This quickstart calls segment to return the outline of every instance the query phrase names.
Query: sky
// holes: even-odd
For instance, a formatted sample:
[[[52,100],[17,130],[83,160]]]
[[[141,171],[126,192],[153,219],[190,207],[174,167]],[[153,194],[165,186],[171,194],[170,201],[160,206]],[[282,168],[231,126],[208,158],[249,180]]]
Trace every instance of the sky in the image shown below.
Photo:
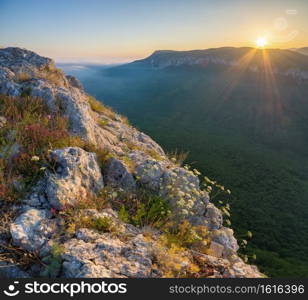
[[[156,50],[163,49],[181,50],[202,49],[226,46],[254,46],[258,36],[267,38],[269,48],[295,48],[308,46],[308,0],[175,0],[26,0],[0,0],[0,47],[15,46],[23,47],[54,59],[58,62],[85,62],[118,63],[146,57]]]

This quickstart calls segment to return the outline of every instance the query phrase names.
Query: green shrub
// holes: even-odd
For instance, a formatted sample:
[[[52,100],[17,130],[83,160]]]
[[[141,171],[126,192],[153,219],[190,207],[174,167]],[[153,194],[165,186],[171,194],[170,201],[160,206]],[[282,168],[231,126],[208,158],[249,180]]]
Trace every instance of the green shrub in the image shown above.
[[[44,268],[42,272],[41,271],[41,276],[54,278],[58,276],[62,265],[62,254],[64,250],[64,248],[60,245],[56,243],[52,245],[50,254],[46,256],[42,259],[42,263],[44,264]]]
[[[112,219],[107,217],[98,217],[100,218],[96,218],[93,220],[91,226],[89,227],[98,230],[96,231],[107,232],[114,232],[116,231],[116,227]]]
[[[209,232],[205,226],[194,226],[190,224],[186,219],[179,224],[169,224],[164,228],[162,238],[164,239],[166,246],[171,247],[172,243],[180,247],[189,247],[196,243],[209,238]]]
[[[102,191],[103,196],[112,206],[115,209],[119,212],[119,216],[124,222],[128,222],[136,226],[141,227],[146,225],[150,225],[158,228],[164,225],[168,220],[171,213],[169,204],[166,199],[141,189],[134,192],[129,192],[121,190],[115,191],[105,187]]]
[[[129,223],[130,219],[129,214],[126,209],[124,205],[122,205],[118,213],[119,219],[126,223]]]

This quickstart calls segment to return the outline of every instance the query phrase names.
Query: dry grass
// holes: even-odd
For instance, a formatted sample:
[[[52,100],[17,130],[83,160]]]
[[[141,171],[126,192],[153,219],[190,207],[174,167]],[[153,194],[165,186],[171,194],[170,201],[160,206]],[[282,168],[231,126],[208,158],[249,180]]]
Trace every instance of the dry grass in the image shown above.
[[[145,149],[145,153],[146,153],[154,159],[159,161],[164,159],[163,158],[158,152],[157,152],[153,149]]]
[[[117,229],[114,223],[110,218],[106,217],[102,217],[97,218],[94,216],[84,213],[84,209],[94,209],[98,211],[101,211],[106,208],[111,207],[105,193],[99,193],[96,195],[90,193],[87,197],[81,198],[78,201],[74,206],[69,206],[65,207],[60,211],[58,212],[59,216],[63,219],[64,223],[64,233],[70,234],[74,234],[78,229],[83,228],[87,228],[94,229],[101,232],[111,232],[116,233]]]
[[[5,201],[0,201],[0,236],[4,237],[2,238],[8,237],[10,236],[9,227],[11,223],[12,223],[16,216],[16,209],[9,203]]]
[[[140,150],[142,150],[142,148],[129,140],[127,140],[126,139],[125,144],[127,147],[129,151]]]
[[[122,156],[120,159],[124,162],[130,172],[133,172],[136,166],[136,164],[130,157],[126,156]]]
[[[92,144],[85,142],[83,144],[78,147],[80,147],[86,151],[88,152],[92,152],[96,153],[98,162],[101,168],[103,168],[107,160],[113,157],[113,155],[111,151],[107,148],[99,148],[96,146]]]
[[[104,105],[99,101],[94,98],[95,97],[89,96],[88,97],[88,103],[89,103],[92,110],[98,113],[103,114],[111,119],[115,119],[115,112],[110,108]]]
[[[30,80],[31,78],[31,77],[28,73],[24,72],[23,72],[16,74],[15,79],[17,82],[22,83]]]
[[[194,262],[189,252],[184,248],[173,244],[169,247],[167,247],[162,239],[159,239],[154,245],[153,250],[154,248],[154,268],[157,268],[162,271],[164,278],[170,278],[191,277],[191,274],[198,273],[200,269]]]
[[[29,73],[23,72],[18,73],[15,77],[15,81],[22,83],[30,80],[33,78],[39,78],[47,80],[57,85],[66,85],[64,80],[64,76],[63,72],[55,67],[51,67],[49,66],[44,69],[40,71],[35,72],[32,77]]]
[[[192,248],[196,252],[203,252],[204,250],[199,247],[201,243],[204,245],[209,243],[209,232],[205,226],[193,226],[186,220],[179,224],[176,224],[172,222],[167,223],[162,230],[163,233],[158,238],[154,239],[154,253],[155,263],[159,270],[162,270],[164,277],[199,277],[199,272],[202,267],[194,259],[192,255]]]
[[[128,126],[132,126],[131,125],[127,117],[125,116],[121,116],[121,118],[122,122]]]
[[[173,152],[167,153],[167,155],[170,161],[171,161],[176,165],[180,167],[183,166],[183,165],[187,158],[189,154],[189,152],[182,152],[184,151],[178,152],[178,150],[176,150]]]
[[[39,257],[39,254],[34,252],[29,252],[22,249],[11,244],[7,245],[4,244],[0,242],[0,261],[6,263],[7,267],[12,266],[18,266],[25,270],[36,264],[44,265]]]

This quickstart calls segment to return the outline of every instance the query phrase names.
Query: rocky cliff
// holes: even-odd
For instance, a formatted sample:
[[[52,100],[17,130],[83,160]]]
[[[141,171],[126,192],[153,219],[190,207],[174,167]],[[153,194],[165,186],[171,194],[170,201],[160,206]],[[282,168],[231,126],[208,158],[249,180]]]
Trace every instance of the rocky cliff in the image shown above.
[[[218,208],[209,201],[212,188],[228,194],[228,190],[207,178],[201,180],[201,174],[187,166],[182,167],[180,155],[167,156],[161,147],[148,136],[132,127],[127,120],[85,93],[79,81],[56,68],[52,60],[20,48],[0,48],[0,199],[1,207],[0,230],[1,276],[16,277],[46,276],[53,277],[263,277],[256,267],[245,263],[237,253],[239,247],[231,228],[226,227],[223,216],[229,214],[229,205]]]

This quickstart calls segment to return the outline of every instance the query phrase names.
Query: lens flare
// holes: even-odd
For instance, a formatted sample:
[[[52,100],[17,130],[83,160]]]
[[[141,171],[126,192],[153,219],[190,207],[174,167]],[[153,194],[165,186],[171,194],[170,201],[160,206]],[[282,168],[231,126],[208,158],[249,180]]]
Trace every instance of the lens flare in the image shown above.
[[[257,48],[258,47],[262,48],[265,47],[267,44],[267,39],[264,37],[259,37],[256,41]]]

